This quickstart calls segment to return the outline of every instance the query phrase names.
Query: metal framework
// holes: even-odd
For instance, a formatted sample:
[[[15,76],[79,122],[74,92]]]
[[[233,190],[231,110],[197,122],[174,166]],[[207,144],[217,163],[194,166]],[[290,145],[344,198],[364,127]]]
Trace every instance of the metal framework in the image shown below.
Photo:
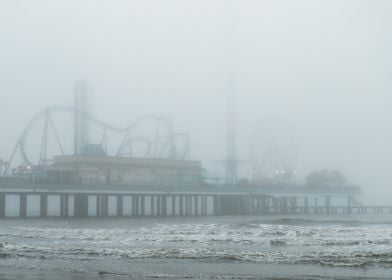
[[[294,132],[286,122],[278,118],[271,118],[258,121],[255,125],[250,138],[249,149],[249,154],[254,171],[253,178],[254,181],[260,183],[267,181],[284,181],[294,183],[296,176],[296,167],[298,156],[298,146],[296,137]]]
[[[28,123],[17,143],[3,172],[3,176],[9,174],[10,168],[17,153],[19,151],[25,166],[36,165],[47,165],[52,159],[48,157],[48,141],[49,137],[54,137],[59,155],[72,154],[79,154],[82,147],[78,146],[81,143],[74,143],[77,148],[73,151],[66,151],[58,133],[59,127],[54,124],[53,115],[60,113],[66,113],[72,116],[77,116],[84,118],[85,125],[94,124],[102,129],[102,133],[99,144],[109,156],[109,150],[117,151],[112,155],[126,157],[139,157],[160,159],[183,160],[188,160],[190,147],[188,134],[180,133],[174,133],[170,118],[154,115],[147,115],[140,118],[123,128],[117,127],[104,122],[92,116],[73,107],[61,106],[56,107],[49,107],[35,115]],[[31,132],[39,122],[44,122],[41,138],[41,143],[38,161],[35,161],[30,158],[27,152],[28,139]],[[135,135],[137,128],[143,126],[155,124],[155,135],[151,138]],[[118,135],[123,139],[119,147],[112,145],[110,150],[109,147],[108,132]],[[136,153],[135,146],[141,143],[145,144],[142,152]]]

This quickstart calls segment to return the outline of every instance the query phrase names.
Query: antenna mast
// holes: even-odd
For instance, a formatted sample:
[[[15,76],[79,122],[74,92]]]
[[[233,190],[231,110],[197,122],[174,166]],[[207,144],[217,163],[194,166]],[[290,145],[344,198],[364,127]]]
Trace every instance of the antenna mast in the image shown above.
[[[235,36],[236,30],[235,5],[235,0],[229,1],[228,14],[228,21],[229,21],[227,34],[228,40],[227,45],[229,49],[228,52],[228,69],[227,92],[227,148],[226,171],[226,185],[233,186],[237,184],[237,165],[238,165],[236,144],[237,134],[237,127],[236,123],[237,119],[236,114],[236,97],[237,93],[236,72],[237,61],[236,52],[236,40]]]

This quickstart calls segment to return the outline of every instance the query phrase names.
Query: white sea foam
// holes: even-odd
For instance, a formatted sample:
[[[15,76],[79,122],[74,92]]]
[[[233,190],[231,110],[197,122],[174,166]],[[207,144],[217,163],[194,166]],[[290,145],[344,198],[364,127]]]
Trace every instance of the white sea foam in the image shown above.
[[[295,225],[252,223],[182,223],[176,224],[152,223],[140,225],[132,224],[119,227],[106,226],[104,227],[61,224],[55,223],[53,225],[39,226],[32,225],[26,226],[11,225],[0,229],[1,242],[0,255],[4,258],[40,258],[92,260],[97,257],[124,258],[153,258],[198,259],[202,260],[211,259],[223,261],[246,261],[270,263],[314,263],[326,265],[357,266],[375,265],[392,266],[392,254],[389,249],[392,241],[392,225],[360,225],[356,226],[334,225]]]

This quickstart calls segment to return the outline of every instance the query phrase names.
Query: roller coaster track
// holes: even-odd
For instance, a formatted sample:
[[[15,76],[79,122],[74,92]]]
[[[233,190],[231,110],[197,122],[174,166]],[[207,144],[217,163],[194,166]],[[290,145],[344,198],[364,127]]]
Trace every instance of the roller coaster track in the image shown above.
[[[52,118],[52,114],[61,112],[68,113],[73,115],[78,114],[82,115],[89,123],[97,125],[103,129],[104,133],[102,140],[103,143],[107,132],[108,131],[122,135],[124,137],[116,155],[120,156],[126,145],[130,146],[137,141],[144,141],[147,145],[149,151],[145,153],[145,157],[156,158],[160,158],[160,155],[151,151],[153,146],[157,147],[156,143],[159,139],[150,140],[139,136],[131,138],[130,133],[139,125],[149,120],[153,120],[162,125],[165,129],[168,136],[162,144],[164,148],[168,150],[168,154],[163,158],[177,160],[184,160],[189,158],[189,139],[187,135],[183,133],[174,133],[172,127],[171,121],[168,117],[153,115],[146,115],[139,118],[124,127],[117,127],[107,123],[91,115],[78,111],[74,107],[64,106],[56,106],[54,107],[49,107],[41,111],[30,120],[24,129],[22,135],[17,142],[6,167],[4,171],[4,175],[9,172],[9,168],[18,149],[25,165],[33,165],[33,164],[26,152],[26,146],[28,137],[32,129],[40,120],[45,119],[45,127],[42,139],[41,156],[46,151],[47,137],[47,132],[48,126],[51,126],[54,132],[58,145],[63,155],[64,153],[63,148]],[[184,144],[182,149],[177,149],[175,141],[177,140],[183,141]]]

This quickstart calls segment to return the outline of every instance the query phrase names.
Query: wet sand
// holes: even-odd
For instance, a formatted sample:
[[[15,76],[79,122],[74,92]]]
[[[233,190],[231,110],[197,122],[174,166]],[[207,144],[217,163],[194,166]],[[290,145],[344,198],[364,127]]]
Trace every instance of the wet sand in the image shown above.
[[[228,279],[247,279],[286,280],[290,279],[295,280],[324,280],[328,279],[341,280],[352,280],[356,279],[367,280],[384,280],[391,279],[390,275],[391,270],[381,269],[369,269],[334,267],[322,267],[314,265],[287,265],[265,264],[229,263],[209,263],[196,261],[138,260],[129,264],[128,271],[134,271],[134,273],[121,274],[112,272],[108,269],[94,272],[78,272],[50,271],[31,269],[2,268],[0,274],[0,280],[47,280],[51,279],[56,280],[81,280],[104,279],[108,280],[139,279],[175,279],[179,280],[194,279],[219,279],[223,280]]]

